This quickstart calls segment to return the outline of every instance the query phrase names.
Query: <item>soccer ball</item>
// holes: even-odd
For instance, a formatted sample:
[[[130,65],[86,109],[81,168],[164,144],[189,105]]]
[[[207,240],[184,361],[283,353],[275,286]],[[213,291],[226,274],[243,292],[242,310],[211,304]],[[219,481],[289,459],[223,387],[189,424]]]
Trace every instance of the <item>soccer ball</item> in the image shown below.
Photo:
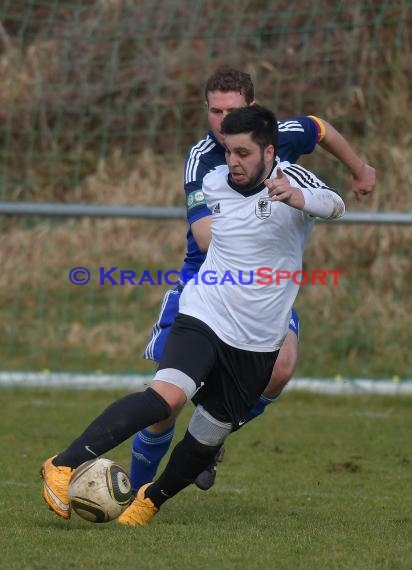
[[[105,523],[117,518],[130,504],[132,496],[131,484],[128,475],[120,465],[106,458],[96,458],[88,461],[79,466],[73,473],[71,477],[68,491],[72,509],[82,518],[93,523]]]

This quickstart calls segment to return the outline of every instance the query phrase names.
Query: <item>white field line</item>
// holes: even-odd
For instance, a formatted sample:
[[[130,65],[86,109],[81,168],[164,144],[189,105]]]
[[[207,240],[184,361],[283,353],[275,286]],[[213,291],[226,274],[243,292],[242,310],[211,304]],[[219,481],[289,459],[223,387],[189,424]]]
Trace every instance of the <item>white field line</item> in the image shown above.
[[[90,373],[86,374],[42,372],[6,372],[0,372],[0,387],[27,387],[77,389],[144,389],[152,381],[153,375],[135,374],[116,374]],[[300,390],[326,394],[371,394],[394,395],[412,395],[412,379],[400,380],[396,377],[392,379],[371,379],[359,378],[345,379],[338,377],[334,379],[300,378],[291,379],[285,390]]]

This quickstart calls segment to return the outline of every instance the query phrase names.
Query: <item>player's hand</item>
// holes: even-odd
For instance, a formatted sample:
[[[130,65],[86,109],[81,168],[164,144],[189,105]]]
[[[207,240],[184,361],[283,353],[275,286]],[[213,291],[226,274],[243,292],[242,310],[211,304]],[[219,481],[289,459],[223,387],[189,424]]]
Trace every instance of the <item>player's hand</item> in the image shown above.
[[[276,177],[265,180],[265,185],[267,186],[269,198],[272,201],[280,201],[285,203],[292,207],[301,209],[304,205],[304,200],[303,195],[299,188],[292,186],[288,178],[278,166],[276,173]]]
[[[358,173],[352,173],[352,190],[356,197],[358,201],[364,196],[370,194],[374,189],[376,182],[376,170],[371,166],[365,163],[364,162],[361,168]]]

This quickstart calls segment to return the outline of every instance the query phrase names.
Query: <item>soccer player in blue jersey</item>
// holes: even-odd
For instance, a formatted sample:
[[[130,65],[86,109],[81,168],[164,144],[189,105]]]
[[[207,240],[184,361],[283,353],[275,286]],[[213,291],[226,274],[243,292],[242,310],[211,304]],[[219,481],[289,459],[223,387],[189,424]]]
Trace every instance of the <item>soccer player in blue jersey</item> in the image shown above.
[[[205,138],[193,145],[187,153],[185,161],[184,181],[189,229],[187,233],[187,251],[181,271],[186,279],[196,273],[204,260],[210,240],[211,212],[207,207],[201,190],[204,176],[221,164],[225,164],[225,155],[220,128],[224,117],[233,109],[255,104],[254,86],[249,74],[223,65],[208,79],[205,89],[207,116],[210,129]],[[277,156],[283,161],[296,162],[301,155],[312,153],[318,143],[334,155],[348,168],[352,175],[352,190],[358,198],[372,191],[375,183],[375,169],[363,162],[340,133],[324,120],[314,116],[300,116],[287,120],[278,121],[278,141]],[[169,448],[174,432],[174,420],[168,420],[162,423],[143,430],[136,434],[133,442],[131,468],[131,481],[134,491],[153,479],[159,464]],[[268,386],[251,410],[249,419],[259,416],[268,404],[277,399],[294,372],[298,356],[299,317],[293,309],[288,334],[281,349]],[[165,342],[178,311],[180,296],[183,289],[183,284],[165,293],[158,320],[154,326],[144,356],[158,363],[162,355]],[[196,479],[196,485],[205,491],[213,485],[216,474],[216,461]],[[216,460],[220,460],[222,452],[218,453]]]

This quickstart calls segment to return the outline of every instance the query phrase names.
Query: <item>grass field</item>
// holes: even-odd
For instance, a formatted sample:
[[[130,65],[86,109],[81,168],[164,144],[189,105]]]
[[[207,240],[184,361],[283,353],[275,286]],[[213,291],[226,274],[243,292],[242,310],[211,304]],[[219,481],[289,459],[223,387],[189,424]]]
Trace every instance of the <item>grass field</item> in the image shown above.
[[[412,456],[410,438],[412,422],[410,397],[355,396],[322,396],[300,392],[287,393],[261,417],[227,440],[225,461],[220,466],[216,485],[208,494],[191,487],[165,505],[151,524],[143,528],[122,528],[115,523],[92,525],[75,516],[68,522],[59,519],[47,510],[41,498],[41,482],[38,473],[41,462],[67,444],[92,417],[115,398],[120,392],[28,389],[2,389],[1,394],[2,407],[1,440],[3,474],[1,481],[0,506],[1,546],[0,569],[134,569],[155,570],[216,569],[359,570],[412,568],[411,530],[412,522],[410,489]],[[129,466],[129,441],[107,455]],[[188,405],[179,422],[179,435],[184,429],[191,410]]]

